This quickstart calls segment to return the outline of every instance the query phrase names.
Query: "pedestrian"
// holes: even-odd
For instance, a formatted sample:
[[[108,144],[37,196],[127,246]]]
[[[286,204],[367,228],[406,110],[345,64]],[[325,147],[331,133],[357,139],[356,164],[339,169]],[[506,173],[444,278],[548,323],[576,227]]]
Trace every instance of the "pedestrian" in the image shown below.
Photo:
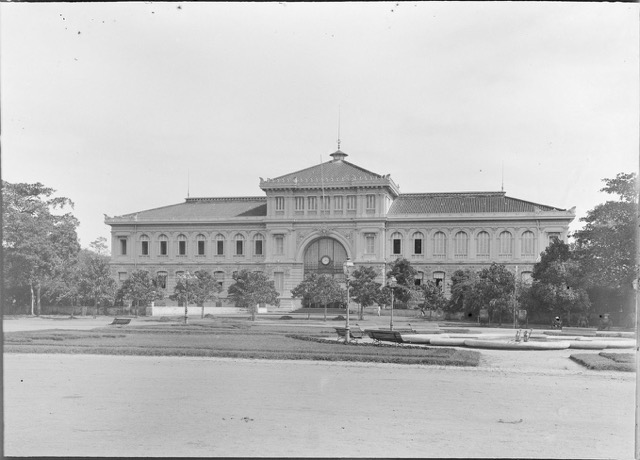
[[[380,317],[381,315],[381,308],[379,304],[377,307],[377,316]]]

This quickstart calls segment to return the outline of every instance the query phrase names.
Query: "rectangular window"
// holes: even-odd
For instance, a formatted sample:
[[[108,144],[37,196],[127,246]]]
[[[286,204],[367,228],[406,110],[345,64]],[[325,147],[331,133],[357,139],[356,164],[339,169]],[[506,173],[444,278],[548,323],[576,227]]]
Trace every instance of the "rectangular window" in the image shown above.
[[[142,241],[141,244],[141,254],[145,256],[148,256],[149,254],[149,242],[147,241]]]
[[[121,282],[127,279],[127,272],[119,272],[118,274],[118,278]]]
[[[167,241],[160,241],[160,255],[167,255]]]
[[[122,255],[126,255],[127,253],[127,242],[126,238],[122,238],[121,240],[120,238],[120,254]]]
[[[224,255],[224,241],[220,240],[216,241],[216,255]]]
[[[419,271],[415,276],[414,281],[414,285],[416,286],[420,286],[423,284],[424,274],[423,272]]]
[[[327,212],[329,212],[330,208],[330,197],[322,197],[322,211]]]
[[[186,241],[179,241],[179,255],[186,255]]]
[[[422,255],[422,239],[415,239],[414,242],[414,254],[420,255],[421,253]]]
[[[369,211],[375,211],[376,202],[376,198],[375,195],[366,195],[366,210]]]
[[[276,235],[275,238],[275,254],[278,255],[283,255],[284,253],[284,235]]]
[[[205,255],[205,241],[198,241],[197,243],[197,247],[198,255]]]
[[[365,253],[368,254],[374,254],[375,252],[375,234],[366,234],[365,237]]]
[[[394,255],[398,255],[401,254],[401,239],[397,238],[396,238],[392,240],[393,249],[393,253]]]
[[[241,240],[237,240],[236,243],[236,255],[243,255],[243,241]]]
[[[276,291],[277,291],[281,296],[284,290],[284,273],[282,272],[274,272],[274,286]]]
[[[284,211],[285,207],[285,201],[284,197],[275,197],[275,205],[276,211]]]
[[[343,197],[341,196],[335,196],[334,199],[334,210],[337,211],[343,211]]]
[[[433,277],[433,279],[437,287],[442,291],[444,288],[445,277],[445,273],[443,272],[434,272]]]
[[[317,209],[317,197],[308,197],[308,209],[311,211],[316,211]]]
[[[349,195],[351,196],[347,196],[347,211],[355,211],[357,206],[357,197],[353,195]]]
[[[263,255],[263,241],[261,240],[256,240],[255,243],[255,255]]]
[[[295,210],[298,211],[304,211],[304,197],[295,197]]]

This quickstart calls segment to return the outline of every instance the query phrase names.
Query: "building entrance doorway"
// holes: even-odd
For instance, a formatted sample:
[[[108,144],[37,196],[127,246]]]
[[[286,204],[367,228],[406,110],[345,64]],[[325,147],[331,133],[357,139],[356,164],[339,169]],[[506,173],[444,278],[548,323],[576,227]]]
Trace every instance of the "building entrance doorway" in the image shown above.
[[[343,271],[343,264],[347,259],[347,252],[343,245],[338,241],[329,237],[323,237],[313,241],[306,249],[304,255],[304,277],[311,273],[315,273],[319,275],[327,275],[334,278],[339,282],[345,282],[345,277]],[[320,307],[320,305],[314,304],[307,299],[303,299],[303,306],[309,306]]]

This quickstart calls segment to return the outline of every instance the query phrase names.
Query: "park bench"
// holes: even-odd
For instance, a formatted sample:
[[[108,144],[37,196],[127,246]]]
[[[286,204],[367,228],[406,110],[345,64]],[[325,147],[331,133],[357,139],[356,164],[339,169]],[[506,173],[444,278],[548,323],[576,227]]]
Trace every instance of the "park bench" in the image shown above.
[[[367,334],[377,343],[384,341],[397,343],[399,344],[404,342],[401,335],[401,332],[409,333],[411,331],[409,330],[404,331],[400,330],[396,330],[392,331],[386,330],[366,330]]]
[[[349,332],[350,338],[355,340],[364,338],[364,332],[358,325],[357,328],[350,328]],[[338,339],[346,339],[346,327],[335,327],[336,332],[338,336]]]
[[[131,319],[132,318],[114,318],[113,322],[109,324],[112,325],[126,325],[130,323]]]
[[[567,335],[588,336],[596,336],[597,328],[572,327],[562,327],[561,331],[562,335]]]

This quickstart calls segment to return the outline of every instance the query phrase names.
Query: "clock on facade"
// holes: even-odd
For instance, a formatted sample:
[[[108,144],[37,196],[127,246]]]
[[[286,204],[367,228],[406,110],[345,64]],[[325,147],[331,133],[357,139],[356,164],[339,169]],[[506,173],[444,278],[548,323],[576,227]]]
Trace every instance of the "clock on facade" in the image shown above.
[[[331,260],[329,256],[323,256],[320,260],[321,264],[326,266],[330,264]]]

